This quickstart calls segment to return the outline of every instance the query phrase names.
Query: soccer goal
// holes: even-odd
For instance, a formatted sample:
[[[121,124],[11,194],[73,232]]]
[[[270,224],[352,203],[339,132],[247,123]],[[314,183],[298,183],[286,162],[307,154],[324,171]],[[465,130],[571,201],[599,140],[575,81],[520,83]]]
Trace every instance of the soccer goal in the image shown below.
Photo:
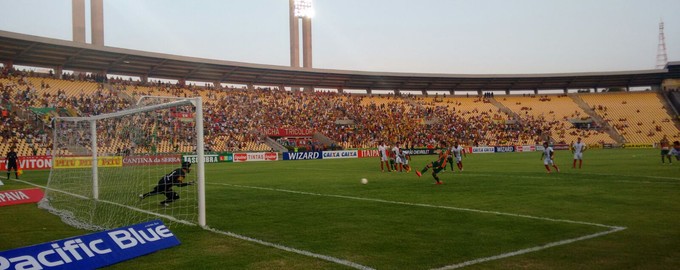
[[[192,161],[204,161],[202,98],[142,97],[135,108],[117,112],[87,117],[56,117],[52,125],[54,133],[52,166],[44,198],[39,205],[60,217],[67,223],[75,227],[92,230],[104,230],[160,218],[171,224],[176,223],[205,226],[205,201],[204,162],[198,162],[186,170],[182,169],[182,155],[189,155],[197,157]],[[169,191],[162,179],[176,182]]]

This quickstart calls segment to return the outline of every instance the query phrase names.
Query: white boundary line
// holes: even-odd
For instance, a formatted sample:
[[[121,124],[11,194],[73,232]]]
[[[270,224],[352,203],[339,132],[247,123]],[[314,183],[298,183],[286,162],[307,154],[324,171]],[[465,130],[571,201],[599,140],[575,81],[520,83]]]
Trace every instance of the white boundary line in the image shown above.
[[[208,231],[228,236],[242,240],[256,243],[262,245],[298,254],[323,260],[361,270],[375,270],[373,268],[349,261],[326,255],[314,253],[312,252],[289,247],[241,235],[230,232],[218,230],[213,228],[206,227],[201,227]],[[134,210],[169,219],[181,223],[193,226],[197,226],[198,224],[176,219],[176,218],[144,210],[137,208],[103,200],[99,200],[102,202],[108,203]],[[8,179],[10,180],[53,191],[68,194],[79,198],[90,199],[84,196],[50,188],[21,180],[15,179]]]
[[[479,213],[499,215],[548,221],[586,225],[607,228],[608,230],[575,238],[567,239],[538,246],[514,251],[488,257],[479,258],[467,261],[461,263],[444,266],[440,268],[436,268],[436,270],[453,269],[464,267],[480,263],[519,255],[534,252],[553,247],[573,243],[579,241],[591,239],[627,229],[626,227],[606,225],[602,224],[587,222],[562,219],[557,219],[545,217],[541,217],[526,215],[476,209],[415,203],[401,202],[370,198],[341,195],[326,194],[271,188],[250,186],[221,183],[208,183],[206,184],[218,185],[242,188],[282,192],[304,195],[338,198],[384,203],[391,204],[435,208],[446,209]]]
[[[562,174],[558,173],[554,173],[550,175],[588,176],[593,176],[591,175],[602,176],[624,177],[637,178],[661,179],[670,180],[677,180],[675,181],[643,181],[621,180],[597,180],[603,182],[615,182],[638,183],[676,184],[680,184],[680,178],[659,176],[635,175],[624,175],[610,174],[588,173],[570,173],[565,170],[561,170]],[[541,171],[544,176],[513,175],[512,177],[532,179],[549,179],[551,176],[546,175],[543,171]],[[467,171],[463,172],[455,172],[454,175],[489,176],[498,176],[489,174],[479,173],[472,171]],[[305,170],[326,171],[333,171],[333,169],[317,168],[305,168]],[[297,168],[278,168],[281,170],[300,170]],[[366,172],[365,170],[343,170],[345,171]],[[539,171],[528,172],[516,172],[519,173],[538,173]],[[451,173],[447,170],[445,174],[449,175]],[[578,179],[584,179],[583,177]],[[594,180],[598,179],[591,179]]]
[[[307,256],[324,260],[332,262],[350,267],[357,269],[368,270],[373,270],[373,268],[349,261],[325,255],[314,253],[307,251],[289,247],[277,244],[264,241],[257,239],[244,236],[230,232],[223,231],[212,228],[204,228],[207,230],[216,233],[221,234],[243,240],[256,243],[274,248]]]
[[[665,177],[647,176],[628,176],[609,174],[600,174],[587,173],[583,174],[552,174],[558,177],[563,176],[569,176],[573,178],[578,178],[575,180],[591,180],[597,183],[620,183],[643,184],[672,184],[670,185],[680,184],[680,179],[680,178]],[[591,178],[579,177],[580,176],[593,176],[591,175],[607,176],[630,177],[634,177],[654,179],[658,179],[679,180],[679,181],[647,181],[639,180],[641,181],[627,180],[607,180],[595,179]],[[513,178],[528,179],[534,179],[549,180],[553,178],[552,176],[528,176],[514,175]],[[480,173],[469,173],[463,175],[477,176],[496,177],[497,175],[486,174]],[[566,179],[562,178],[564,180],[570,180]]]
[[[185,220],[181,220],[174,217],[150,211],[145,210],[138,208],[121,204],[119,203],[113,202],[106,200],[97,200],[97,202],[100,202],[118,206],[147,214],[152,215],[170,220],[176,222],[192,226],[196,226],[197,224]],[[10,180],[23,183],[29,185],[42,188],[48,190],[61,193],[85,200],[92,200],[92,198],[77,194],[65,191],[49,188],[48,187],[35,184],[26,181],[15,179],[10,179]]]
[[[440,270],[455,269],[464,267],[484,262],[501,259],[524,254],[538,251],[546,249],[557,246],[564,245],[580,241],[594,238],[627,229],[624,227],[614,227],[613,229],[606,231],[584,236],[576,238],[568,239],[550,243],[540,246],[533,247],[510,252],[488,257],[481,258],[475,259],[460,263],[456,264],[449,265],[434,269],[432,270]]]

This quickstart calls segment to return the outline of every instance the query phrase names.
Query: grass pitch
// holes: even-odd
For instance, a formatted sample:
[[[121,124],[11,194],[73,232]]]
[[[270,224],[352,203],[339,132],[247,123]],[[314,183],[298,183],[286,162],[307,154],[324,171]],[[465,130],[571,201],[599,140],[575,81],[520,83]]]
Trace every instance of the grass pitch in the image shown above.
[[[377,269],[427,269],[464,266],[468,269],[674,269],[680,267],[680,175],[680,161],[661,165],[658,150],[615,149],[586,151],[583,169],[571,169],[571,153],[558,150],[556,160],[561,173],[546,174],[539,153],[470,154],[464,159],[465,171],[451,173],[451,169],[440,175],[445,184],[436,186],[429,172],[419,178],[413,173],[381,173],[378,159],[290,161],[247,163],[209,164],[206,169],[208,225],[212,228],[278,245],[283,248],[299,250]],[[143,268],[148,269],[186,268],[199,269],[349,269],[346,265],[303,255],[187,226],[176,226],[172,229],[183,245],[116,265],[112,269]],[[58,218],[32,205],[0,207],[0,251],[87,233],[64,225]],[[38,185],[46,184],[47,172],[28,172],[24,178]],[[414,169],[420,169],[435,156],[413,156]],[[3,189],[27,188],[26,184],[4,180]],[[368,178],[368,185],[360,184],[360,178]]]

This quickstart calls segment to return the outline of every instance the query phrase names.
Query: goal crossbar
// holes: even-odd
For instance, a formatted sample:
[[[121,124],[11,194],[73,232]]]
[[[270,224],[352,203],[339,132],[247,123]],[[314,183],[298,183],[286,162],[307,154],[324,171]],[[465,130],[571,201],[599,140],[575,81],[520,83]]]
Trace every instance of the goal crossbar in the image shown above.
[[[202,101],[202,97],[189,98],[146,96],[142,96],[137,103],[139,105],[144,98],[171,99],[178,99],[176,100],[160,104],[148,105],[115,112],[86,117],[55,117],[54,121],[80,122],[85,121],[91,123],[89,132],[92,139],[92,175],[93,200],[99,200],[98,174],[97,161],[98,157],[97,150],[97,121],[159,110],[167,109],[180,106],[193,106],[195,110],[194,118],[196,135],[197,177],[197,185],[198,193],[197,197],[198,203],[198,225],[202,227],[206,227],[206,214],[205,187],[204,148],[203,114]],[[57,150],[57,145],[55,142],[53,152],[54,154]],[[55,131],[54,137],[56,143],[57,135]]]

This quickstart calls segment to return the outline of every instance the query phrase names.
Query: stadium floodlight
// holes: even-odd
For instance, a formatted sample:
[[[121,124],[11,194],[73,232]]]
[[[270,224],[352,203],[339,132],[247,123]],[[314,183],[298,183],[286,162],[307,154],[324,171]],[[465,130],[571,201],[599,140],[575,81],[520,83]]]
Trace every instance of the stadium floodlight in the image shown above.
[[[312,18],[315,14],[312,3],[312,0],[295,0],[294,3],[294,16],[301,18],[305,17],[308,18]]]

